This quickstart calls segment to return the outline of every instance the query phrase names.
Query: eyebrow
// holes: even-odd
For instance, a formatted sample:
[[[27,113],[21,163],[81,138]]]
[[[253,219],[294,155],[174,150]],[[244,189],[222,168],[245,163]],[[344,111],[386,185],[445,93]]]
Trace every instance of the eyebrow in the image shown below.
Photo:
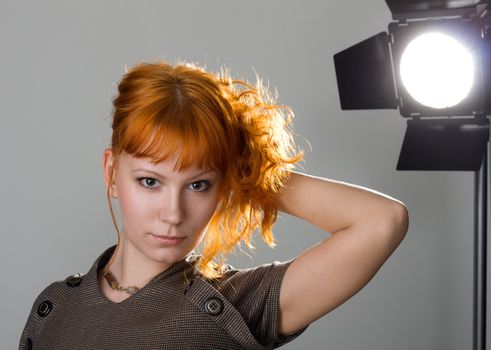
[[[132,173],[139,171],[142,171],[147,172],[153,174],[158,177],[165,179],[166,177],[154,171],[147,169],[142,168],[138,168],[133,170],[132,169]],[[206,174],[214,172],[213,170],[205,170],[191,177],[190,179],[193,179],[203,175]]]

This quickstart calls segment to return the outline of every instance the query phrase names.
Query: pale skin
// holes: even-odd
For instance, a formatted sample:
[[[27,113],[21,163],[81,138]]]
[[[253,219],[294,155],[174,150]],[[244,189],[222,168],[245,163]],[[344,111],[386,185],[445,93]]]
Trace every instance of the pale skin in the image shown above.
[[[279,210],[300,218],[333,235],[304,251],[297,257],[286,271],[280,290],[280,332],[284,334],[293,332],[304,327],[325,315],[347,300],[368,283],[400,243],[408,230],[408,211],[403,203],[378,192],[338,181],[296,173],[292,174],[277,198]]]
[[[309,222],[332,235],[304,251],[298,256],[285,273],[280,292],[280,333],[285,334],[295,332],[325,315],[347,300],[367,284],[401,242],[408,229],[408,211],[404,204],[393,198],[366,188],[324,178],[293,172],[276,198],[279,210]],[[172,202],[166,200],[167,196],[162,196],[156,205],[151,206],[159,216],[157,221],[173,228],[187,227],[179,232],[188,232],[193,244],[199,242],[202,238],[197,232],[208,220],[216,203],[213,190],[200,196],[187,188],[194,170],[182,175],[168,171],[169,167],[163,166],[160,170],[167,171],[168,177],[175,180],[165,185],[167,193],[183,193],[183,196],[174,196]],[[187,249],[171,251],[176,254],[145,256],[134,249],[131,256],[122,256],[115,260],[113,273],[121,285],[134,285],[142,287],[155,276],[187,253]],[[113,291],[101,280],[102,291],[111,301],[120,302],[129,296],[124,293]],[[107,149],[104,154],[103,163],[106,186],[110,186],[108,177],[112,167],[112,156]],[[187,215],[193,207],[208,208],[208,212],[197,218]],[[136,264],[141,269],[135,270]]]
[[[118,200],[121,213],[122,224],[120,228],[121,238],[119,248],[110,267],[110,271],[120,285],[125,287],[132,286],[142,288],[154,277],[171,266],[175,262],[184,258],[190,251],[196,247],[204,236],[204,230],[217,206],[221,178],[218,173],[204,169],[191,168],[181,172],[172,170],[177,157],[155,165],[150,161],[132,156],[126,153],[119,154],[116,168],[112,152],[108,149],[104,151],[103,162],[104,178],[107,187],[110,183],[110,175],[115,167],[113,180],[110,186],[110,195]],[[98,278],[102,293],[110,300],[119,303],[129,297],[128,293],[112,290],[100,272]],[[152,234],[185,237],[183,241],[176,246],[167,246],[156,242]]]

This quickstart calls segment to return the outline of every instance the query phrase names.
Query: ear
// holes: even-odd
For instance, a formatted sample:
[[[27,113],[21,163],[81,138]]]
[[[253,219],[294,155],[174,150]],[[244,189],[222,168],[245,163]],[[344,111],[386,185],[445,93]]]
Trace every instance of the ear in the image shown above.
[[[109,186],[110,196],[114,198],[118,198],[118,196],[115,181],[116,168],[115,167],[115,161],[112,150],[108,148],[104,150],[103,157],[103,162],[102,162],[104,177],[106,188]],[[113,177],[111,180],[111,173]]]

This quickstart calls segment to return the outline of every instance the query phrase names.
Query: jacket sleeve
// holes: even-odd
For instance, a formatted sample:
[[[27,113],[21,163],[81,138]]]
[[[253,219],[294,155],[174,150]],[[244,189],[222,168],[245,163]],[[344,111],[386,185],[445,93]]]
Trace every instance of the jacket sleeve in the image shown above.
[[[59,290],[59,285],[63,283],[62,281],[55,281],[49,285],[38,295],[33,304],[29,315],[20,338],[19,346],[19,350],[29,350],[33,348],[33,344],[37,339],[41,331],[44,324],[45,318],[44,318],[38,314],[38,309],[41,304],[45,301],[49,300],[53,300],[53,294],[60,294],[58,293],[54,293],[58,288]]]
[[[226,272],[220,288],[244,318],[249,328],[259,343],[268,348],[276,348],[293,340],[305,331],[309,325],[292,333],[284,334],[279,334],[279,298],[282,280],[287,269],[294,259],[282,262],[276,261],[251,268],[237,270],[232,268],[230,271]]]

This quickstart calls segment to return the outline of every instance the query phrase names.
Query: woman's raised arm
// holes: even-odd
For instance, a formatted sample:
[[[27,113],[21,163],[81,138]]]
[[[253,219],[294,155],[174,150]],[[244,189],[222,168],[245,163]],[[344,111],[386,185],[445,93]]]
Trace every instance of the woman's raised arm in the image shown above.
[[[307,249],[296,258],[285,273],[280,292],[280,333],[291,333],[317,320],[347,300],[367,284],[400,243],[408,230],[408,212],[406,206],[401,202],[388,196],[369,189],[333,180],[293,172],[276,198],[279,210],[305,220],[333,235]]]

